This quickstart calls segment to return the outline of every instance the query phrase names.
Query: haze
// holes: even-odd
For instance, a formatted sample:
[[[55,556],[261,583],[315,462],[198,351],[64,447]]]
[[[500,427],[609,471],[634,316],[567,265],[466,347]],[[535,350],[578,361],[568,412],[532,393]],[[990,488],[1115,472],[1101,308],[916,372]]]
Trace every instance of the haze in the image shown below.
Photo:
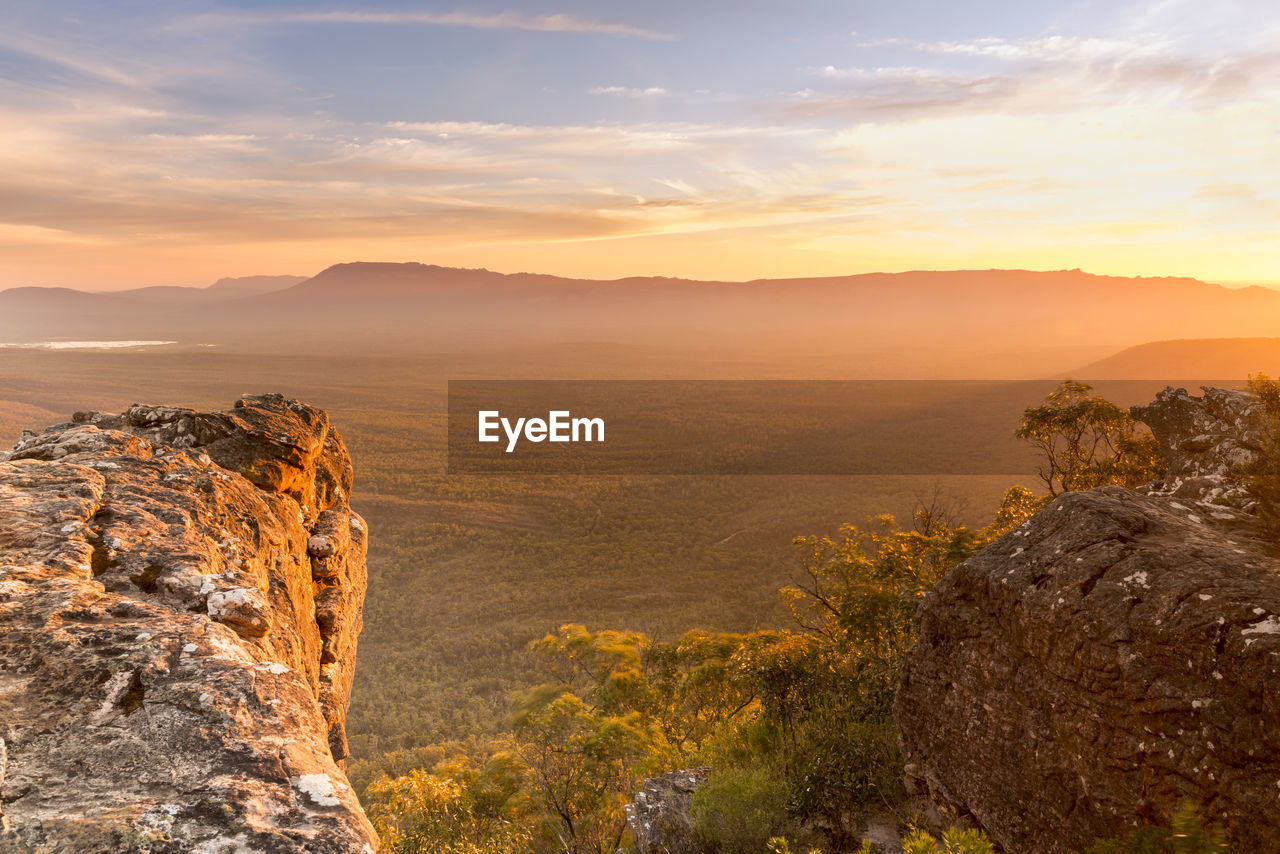
[[[37,284],[92,289],[204,284],[224,276],[314,273],[343,260],[409,261],[596,278],[659,274],[723,280],[954,268],[1084,269],[1098,274],[1191,276],[1212,282],[1274,282],[1278,180],[1273,155],[1280,118],[1278,32],[1271,4],[1248,0],[1119,2],[780,2],[600,4],[577,0],[435,3],[91,3],[9,2],[0,36],[0,119],[6,128],[0,167],[0,288]]]

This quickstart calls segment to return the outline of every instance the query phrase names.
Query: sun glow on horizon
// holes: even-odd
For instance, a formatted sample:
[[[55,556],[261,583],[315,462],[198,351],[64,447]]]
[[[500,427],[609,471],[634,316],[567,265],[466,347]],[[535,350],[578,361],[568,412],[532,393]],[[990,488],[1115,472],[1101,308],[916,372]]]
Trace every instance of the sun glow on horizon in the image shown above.
[[[306,273],[349,260],[411,261],[594,278],[652,275],[734,280],[918,269],[1083,269],[1112,276],[1186,276],[1219,283],[1280,281],[1273,245],[1280,193],[1273,157],[1280,126],[1280,57],[1270,46],[1278,29],[1260,5],[1238,0],[1206,8],[1180,0],[1121,4],[1103,17],[1085,3],[1045,3],[1039,18],[1017,4],[996,2],[983,20],[955,20],[935,0],[915,0],[896,12],[856,13],[829,1],[801,13],[778,2],[743,17],[662,8],[605,21],[586,0],[542,7],[406,10],[400,5],[305,14],[281,5],[249,13],[202,0],[179,14],[158,3],[111,19],[88,3],[21,4],[12,29],[0,36],[0,113],[10,131],[0,152],[0,286],[45,285],[106,289],[162,284],[201,285],[228,275]]]

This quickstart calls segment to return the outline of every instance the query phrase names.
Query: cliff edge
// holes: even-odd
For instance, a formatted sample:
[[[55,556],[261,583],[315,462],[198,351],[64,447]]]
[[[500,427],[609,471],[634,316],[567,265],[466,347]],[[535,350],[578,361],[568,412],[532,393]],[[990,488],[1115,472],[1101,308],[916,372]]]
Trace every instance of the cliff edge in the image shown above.
[[[353,469],[344,443],[323,412],[276,394],[245,398],[223,413],[136,405],[119,415],[81,413],[39,435],[27,432],[0,464],[0,852],[340,852],[372,852],[378,842],[340,768],[346,755],[344,720],[352,682],[365,586],[366,526],[347,504]]]
[[[921,638],[906,659],[895,709],[911,784],[930,797],[949,821],[972,819],[1008,854],[1079,854],[1099,838],[1117,837],[1138,824],[1168,824],[1172,814],[1188,800],[1203,818],[1227,831],[1233,851],[1273,851],[1280,836],[1280,586],[1280,565],[1273,543],[1264,541],[1231,468],[1254,457],[1261,413],[1256,399],[1239,392],[1207,388],[1202,398],[1169,388],[1133,414],[1150,425],[1172,466],[1164,481],[1135,492],[1115,486],[1061,495],[1028,522],[957,567],[921,602]]]

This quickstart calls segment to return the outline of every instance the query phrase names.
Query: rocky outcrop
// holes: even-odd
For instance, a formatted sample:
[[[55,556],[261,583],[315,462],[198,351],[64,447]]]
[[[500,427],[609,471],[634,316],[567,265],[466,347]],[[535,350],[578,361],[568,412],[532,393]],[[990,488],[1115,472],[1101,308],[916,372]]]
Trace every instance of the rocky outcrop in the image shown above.
[[[1174,467],[1167,481],[1143,494],[1115,487],[1062,495],[1022,526],[953,570],[921,604],[921,636],[905,663],[895,711],[911,784],[932,799],[948,821],[976,821],[1006,852],[1048,854],[1085,851],[1095,839],[1117,836],[1138,823],[1165,823],[1186,799],[1229,834],[1235,851],[1273,851],[1280,834],[1280,565],[1250,515],[1222,504],[1229,463],[1249,449],[1246,418],[1251,400],[1211,389],[1202,400],[1169,390],[1139,415],[1147,419]]]
[[[647,779],[640,790],[625,808],[627,822],[638,854],[702,854],[705,848],[698,840],[693,829],[691,811],[694,792],[708,778],[709,768],[696,768],[668,773],[659,777]]]
[[[39,435],[28,432],[0,464],[0,852],[365,852],[376,848],[376,838],[340,768],[346,753],[344,720],[353,674],[365,586],[366,525],[347,505],[353,470],[345,446],[324,413],[276,394],[242,399],[226,412],[135,405],[120,415],[83,413]]]
[[[1190,396],[1185,389],[1166,387],[1150,405],[1130,408],[1134,417],[1150,426],[1170,467],[1161,481],[1143,491],[1251,510],[1239,471],[1257,458],[1263,442],[1264,410],[1258,398],[1240,390],[1202,387],[1203,397]]]

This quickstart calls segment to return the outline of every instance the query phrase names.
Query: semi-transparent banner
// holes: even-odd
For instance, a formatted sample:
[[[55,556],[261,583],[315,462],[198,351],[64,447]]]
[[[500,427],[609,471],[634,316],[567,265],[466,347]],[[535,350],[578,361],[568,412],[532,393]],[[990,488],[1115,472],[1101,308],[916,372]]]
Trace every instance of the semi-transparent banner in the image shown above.
[[[907,381],[601,380],[466,381],[449,382],[448,465],[450,473],[641,474],[994,474],[1035,472],[1037,461],[1031,448],[1014,435],[1025,408],[1041,404],[1058,382]],[[1147,381],[1099,383],[1097,391],[1122,404],[1146,402],[1164,384]]]

